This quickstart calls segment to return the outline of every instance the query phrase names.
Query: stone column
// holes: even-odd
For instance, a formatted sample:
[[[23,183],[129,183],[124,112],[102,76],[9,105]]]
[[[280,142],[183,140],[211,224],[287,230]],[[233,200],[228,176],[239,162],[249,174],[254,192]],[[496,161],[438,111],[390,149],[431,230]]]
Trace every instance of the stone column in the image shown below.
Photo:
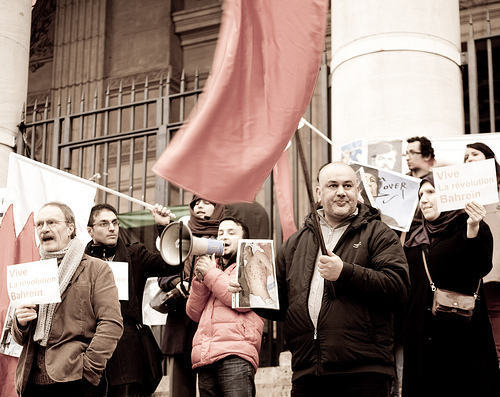
[[[23,108],[26,101],[27,94],[30,34],[31,28],[31,14],[32,0],[0,0],[0,52],[1,56],[0,67],[0,187],[6,187],[8,168],[8,158],[14,147],[18,130],[17,126],[21,121]]]
[[[426,0],[412,1],[390,0],[381,1],[361,0],[332,0],[332,58],[331,62],[332,122],[332,139],[339,147],[344,143],[362,138],[407,137],[418,135],[445,137],[464,134],[463,95],[462,91],[459,4],[459,0]],[[334,150],[334,157],[338,159],[338,152]]]

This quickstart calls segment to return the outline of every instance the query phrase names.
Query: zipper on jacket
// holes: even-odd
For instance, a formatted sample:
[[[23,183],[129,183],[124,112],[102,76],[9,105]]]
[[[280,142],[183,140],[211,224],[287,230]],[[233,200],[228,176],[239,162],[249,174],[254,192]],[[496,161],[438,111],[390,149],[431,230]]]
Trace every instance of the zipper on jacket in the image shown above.
[[[316,347],[317,353],[316,371],[316,375],[320,377],[323,373],[321,361],[321,351],[319,341],[317,338],[317,329],[315,329],[314,334],[314,339]]]

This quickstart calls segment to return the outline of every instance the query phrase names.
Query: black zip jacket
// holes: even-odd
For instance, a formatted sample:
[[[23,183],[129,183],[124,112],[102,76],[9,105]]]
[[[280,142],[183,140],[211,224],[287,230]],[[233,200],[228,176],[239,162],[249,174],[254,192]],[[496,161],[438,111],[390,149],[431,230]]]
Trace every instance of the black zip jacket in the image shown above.
[[[377,210],[362,204],[358,204],[358,213],[341,237],[333,252],[343,260],[344,266],[339,278],[336,282],[326,281],[321,310],[316,331],[309,315],[308,302],[311,281],[319,249],[318,238],[314,230],[311,215],[306,219],[305,226],[287,240],[277,254],[276,265],[280,304],[280,311],[256,310],[259,314],[272,319],[285,321],[285,335],[287,346],[292,354],[293,380],[305,375],[319,375],[361,372],[377,372],[394,376],[393,337],[393,318],[396,310],[401,310],[408,296],[409,288],[408,265],[399,239],[395,232],[382,222]]]

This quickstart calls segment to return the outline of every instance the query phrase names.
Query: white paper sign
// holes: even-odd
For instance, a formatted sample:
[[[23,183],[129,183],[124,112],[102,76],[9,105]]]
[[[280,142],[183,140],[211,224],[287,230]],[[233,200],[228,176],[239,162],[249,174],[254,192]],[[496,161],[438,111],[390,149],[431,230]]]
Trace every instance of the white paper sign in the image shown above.
[[[53,259],[45,260],[15,265],[6,266],[8,292],[12,307],[18,307],[23,304],[43,304],[60,302],[61,300],[59,289],[58,270],[57,261],[54,257]]]
[[[463,209],[468,202],[475,201],[483,205],[498,202],[498,197],[496,173],[494,159],[460,164],[459,165],[435,168],[433,171],[437,198],[437,205],[440,212],[459,209]]]
[[[152,326],[157,326],[165,325],[167,316],[167,314],[161,313],[153,309],[152,308],[149,303],[153,297],[160,289],[158,285],[158,277],[151,277],[146,280],[145,290],[144,290],[142,307],[143,313],[143,323]]]
[[[409,231],[416,208],[418,204],[418,192],[420,184],[420,179],[409,176],[403,174],[369,165],[356,163],[351,163],[351,167],[356,171],[358,179],[360,183],[360,195],[364,203],[370,205],[375,208],[379,209],[382,221],[395,230],[404,231]]]
[[[106,263],[108,263],[113,273],[115,280],[116,285],[118,289],[118,294],[119,300],[125,300],[123,301],[129,300],[129,287],[128,262],[117,262],[111,261]]]

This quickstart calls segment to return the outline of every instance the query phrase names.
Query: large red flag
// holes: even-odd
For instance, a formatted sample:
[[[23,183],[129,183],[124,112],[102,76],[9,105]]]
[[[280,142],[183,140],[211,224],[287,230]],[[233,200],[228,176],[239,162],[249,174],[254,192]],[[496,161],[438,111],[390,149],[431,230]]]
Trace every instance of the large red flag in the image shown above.
[[[310,101],[315,87],[323,50],[328,7],[328,0],[226,0],[211,74],[195,110],[190,116],[190,120],[177,134],[153,167],[155,173],[176,185],[214,202],[225,203],[246,201],[252,202],[267,177],[285,149]]]
[[[14,264],[30,262],[40,260],[40,256],[36,245],[35,236],[33,213],[30,214],[24,227],[17,238],[14,222],[13,205],[10,205],[2,220],[0,227],[0,240],[2,243],[0,254],[0,333],[3,327],[10,301],[7,290],[7,266]],[[14,385],[14,377],[18,359],[8,355],[0,354],[0,387],[0,396],[11,397],[17,397]]]

